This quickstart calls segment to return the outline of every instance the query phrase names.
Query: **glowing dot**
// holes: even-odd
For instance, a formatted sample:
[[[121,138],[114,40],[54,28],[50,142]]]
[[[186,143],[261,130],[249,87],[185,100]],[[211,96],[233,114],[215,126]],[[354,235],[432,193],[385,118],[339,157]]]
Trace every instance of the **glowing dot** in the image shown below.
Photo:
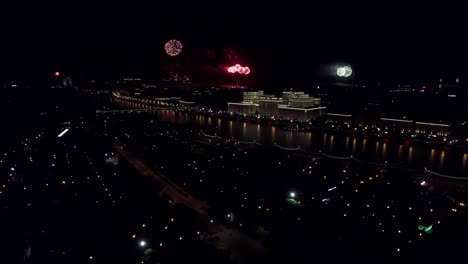
[[[139,244],[141,247],[145,247],[146,245],[146,241],[143,240],[139,242]]]
[[[57,77],[60,76],[60,72],[57,71],[53,74]]]

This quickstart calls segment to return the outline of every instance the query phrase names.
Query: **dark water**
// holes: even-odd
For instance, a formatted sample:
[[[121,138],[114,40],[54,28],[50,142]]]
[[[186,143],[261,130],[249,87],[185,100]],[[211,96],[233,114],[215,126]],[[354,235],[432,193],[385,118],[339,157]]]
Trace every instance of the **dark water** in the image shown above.
[[[293,132],[285,131],[281,128],[234,120],[219,119],[202,115],[197,115],[169,110],[163,110],[154,113],[158,119],[175,124],[196,126],[202,130],[207,129],[206,134],[214,134],[212,130],[208,132],[208,127],[216,127],[217,134],[223,138],[233,138],[243,141],[255,141],[266,145],[277,144],[284,147],[295,148],[299,146],[304,150],[324,153],[335,156],[351,156],[367,162],[384,162],[397,163],[412,169],[422,169],[426,168],[442,174],[459,177],[468,177],[468,151],[451,149],[441,147],[431,147],[426,145],[404,144],[397,142],[361,138],[361,136],[349,136],[332,133],[314,132]],[[144,108],[144,105],[131,105],[137,108]]]

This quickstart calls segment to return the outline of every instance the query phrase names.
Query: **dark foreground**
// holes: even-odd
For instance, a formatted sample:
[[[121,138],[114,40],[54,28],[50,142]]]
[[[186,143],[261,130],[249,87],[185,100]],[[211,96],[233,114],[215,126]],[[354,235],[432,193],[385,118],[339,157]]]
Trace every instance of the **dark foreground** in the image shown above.
[[[404,170],[347,160],[338,160],[265,146],[259,146],[201,135],[199,127],[166,123],[146,114],[95,114],[93,101],[76,94],[63,94],[55,99],[48,99],[49,107],[30,110],[38,115],[36,121],[19,134],[5,136],[0,155],[0,263],[228,263],[233,262],[250,263],[299,263],[347,261],[392,262],[414,259],[422,261],[440,257],[453,259],[464,256],[464,248],[468,243],[465,206],[467,201],[463,183],[442,180]],[[125,145],[123,149],[209,206],[205,216],[165,194],[161,183],[140,173],[113,149],[117,141]],[[236,233],[222,233],[211,225],[240,231]],[[71,129],[62,137],[56,137],[65,127]]]

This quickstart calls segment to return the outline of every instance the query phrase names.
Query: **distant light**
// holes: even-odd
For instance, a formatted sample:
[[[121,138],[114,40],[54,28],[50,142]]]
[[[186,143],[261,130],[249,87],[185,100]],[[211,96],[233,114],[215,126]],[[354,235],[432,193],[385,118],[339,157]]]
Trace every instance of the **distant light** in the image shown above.
[[[69,131],[68,127],[67,129],[66,129],[59,134],[58,136],[59,138],[63,136],[63,135]]]
[[[57,71],[53,74],[57,77],[60,76],[60,72]]]
[[[292,198],[295,198],[296,197],[296,193],[294,192],[290,192],[289,196]]]
[[[349,66],[341,66],[343,67],[338,67],[336,71],[336,74],[340,77],[344,77],[346,78],[351,76],[353,72],[351,67]]]
[[[422,186],[426,186],[427,184],[427,182],[425,181],[421,181],[420,185]]]
[[[147,242],[143,240],[139,242],[139,244],[141,247],[145,247],[147,243],[145,243]]]

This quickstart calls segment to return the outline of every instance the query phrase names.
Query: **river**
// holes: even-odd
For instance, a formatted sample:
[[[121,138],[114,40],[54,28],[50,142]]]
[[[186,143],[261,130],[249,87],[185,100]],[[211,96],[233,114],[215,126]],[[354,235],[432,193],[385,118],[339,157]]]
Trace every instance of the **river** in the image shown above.
[[[207,129],[206,133],[213,133],[212,129],[207,130],[214,127],[221,138],[233,138],[243,141],[255,141],[265,145],[271,145],[276,144],[283,147],[294,148],[300,147],[303,151],[320,152],[335,156],[352,156],[360,160],[379,163],[387,162],[401,165],[413,169],[428,169],[435,172],[456,177],[468,177],[468,151],[441,147],[431,147],[427,145],[416,145],[409,142],[405,144],[391,141],[386,142],[381,139],[370,139],[359,136],[348,136],[338,133],[310,132],[290,132],[274,126],[263,125],[236,120],[232,120],[169,110],[161,110],[154,113],[157,119],[175,124],[191,126],[195,126],[201,130]],[[116,105],[120,108],[131,105],[119,103]],[[142,105],[130,104],[136,108],[146,108]]]

